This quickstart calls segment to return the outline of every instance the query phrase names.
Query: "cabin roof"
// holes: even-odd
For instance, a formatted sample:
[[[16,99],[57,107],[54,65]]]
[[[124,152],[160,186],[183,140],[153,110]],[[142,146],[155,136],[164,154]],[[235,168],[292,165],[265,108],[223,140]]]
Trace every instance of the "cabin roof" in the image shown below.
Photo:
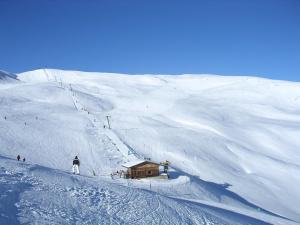
[[[131,168],[131,167],[139,165],[143,163],[146,163],[159,165],[159,164],[145,160],[133,160],[135,161],[131,161],[124,164],[122,166],[127,168]]]

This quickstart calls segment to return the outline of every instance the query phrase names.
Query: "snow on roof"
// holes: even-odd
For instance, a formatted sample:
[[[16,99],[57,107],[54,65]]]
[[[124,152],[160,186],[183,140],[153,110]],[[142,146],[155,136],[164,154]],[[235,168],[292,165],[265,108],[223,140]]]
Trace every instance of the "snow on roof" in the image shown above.
[[[144,160],[132,160],[134,161],[130,161],[122,165],[122,166],[127,168],[143,163],[147,161]]]
[[[129,168],[140,164],[145,162],[157,164],[157,163],[152,162],[145,160],[141,160],[140,159],[136,160],[130,161],[122,165],[124,167]]]

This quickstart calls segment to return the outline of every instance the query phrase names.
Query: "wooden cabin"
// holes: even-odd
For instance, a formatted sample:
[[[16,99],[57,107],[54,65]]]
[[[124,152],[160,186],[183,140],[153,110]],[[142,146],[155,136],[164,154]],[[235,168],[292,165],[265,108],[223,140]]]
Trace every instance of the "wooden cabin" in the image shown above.
[[[161,165],[153,162],[140,160],[140,161],[129,162],[123,165],[123,167],[127,168],[127,171],[125,175],[126,178],[136,179],[137,178],[143,178],[150,177],[159,176],[159,166]]]

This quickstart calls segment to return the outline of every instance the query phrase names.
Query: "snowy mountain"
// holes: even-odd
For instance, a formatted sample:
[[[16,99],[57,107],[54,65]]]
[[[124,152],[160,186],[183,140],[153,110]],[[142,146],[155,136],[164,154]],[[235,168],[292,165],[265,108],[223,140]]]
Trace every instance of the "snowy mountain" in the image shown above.
[[[15,74],[5,72],[5,71],[0,70],[0,82],[9,81],[14,81],[18,78],[17,77]]]
[[[0,156],[1,173],[0,186],[1,193],[0,210],[0,224],[135,224],[298,224],[300,220],[300,196],[298,188],[300,184],[300,138],[300,83],[270,80],[252,77],[227,77],[212,75],[183,75],[179,76],[157,75],[130,75],[42,69],[19,74],[15,78],[21,80],[13,85],[0,81]],[[122,169],[122,164],[147,157],[156,162],[170,160],[172,168],[169,180],[143,179],[139,180],[111,179],[110,173]],[[81,176],[70,175],[72,160],[77,154],[81,161]],[[11,160],[19,154],[27,159],[27,164]]]

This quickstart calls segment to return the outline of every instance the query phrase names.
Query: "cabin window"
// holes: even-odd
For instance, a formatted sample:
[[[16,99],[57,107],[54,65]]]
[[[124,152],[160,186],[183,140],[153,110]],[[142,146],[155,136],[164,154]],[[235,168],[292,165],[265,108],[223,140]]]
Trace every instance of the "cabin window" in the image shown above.
[[[150,171],[147,171],[148,176],[149,175],[152,175],[152,171],[148,170]]]

